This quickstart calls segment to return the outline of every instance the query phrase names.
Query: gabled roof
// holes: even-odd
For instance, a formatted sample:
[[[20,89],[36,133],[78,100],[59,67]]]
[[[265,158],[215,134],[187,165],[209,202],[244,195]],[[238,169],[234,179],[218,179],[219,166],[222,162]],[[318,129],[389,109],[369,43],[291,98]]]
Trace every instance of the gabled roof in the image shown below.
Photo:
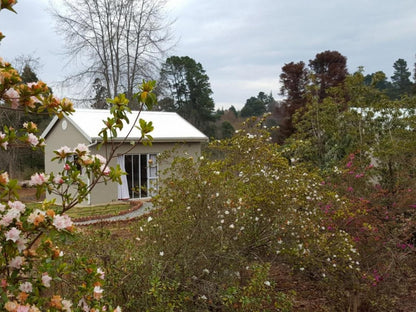
[[[147,122],[152,121],[154,129],[150,134],[153,138],[155,142],[200,142],[207,141],[208,137],[176,113],[168,112],[142,111],[139,117]],[[91,143],[96,140],[100,141],[102,139],[97,135],[105,126],[103,121],[112,116],[109,110],[85,109],[77,109],[74,113],[64,117],[69,122]],[[127,115],[131,124],[126,125],[114,140],[121,140],[125,138],[131,128],[133,122],[134,122],[139,111],[135,111]],[[59,119],[55,116],[42,134],[42,138],[46,138]],[[141,135],[140,131],[134,127],[129,136],[130,140],[140,139]]]

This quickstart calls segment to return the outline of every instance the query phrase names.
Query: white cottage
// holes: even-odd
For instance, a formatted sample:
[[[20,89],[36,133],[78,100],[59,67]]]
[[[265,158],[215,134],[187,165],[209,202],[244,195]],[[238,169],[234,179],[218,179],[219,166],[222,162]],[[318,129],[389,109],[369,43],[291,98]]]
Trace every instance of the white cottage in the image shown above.
[[[140,118],[148,122],[152,121],[155,130],[149,134],[154,138],[151,146],[138,144],[132,149],[131,142],[139,140],[141,133],[137,128],[133,128],[126,141],[117,151],[117,155],[110,161],[110,166],[120,165],[127,175],[122,178],[122,186],[116,183],[98,184],[91,193],[88,200],[88,204],[101,204],[122,199],[150,198],[157,191],[159,172],[167,167],[170,163],[157,164],[157,155],[165,151],[175,148],[178,153],[187,154],[197,158],[201,152],[201,144],[209,140],[205,135],[176,113],[144,111],[140,113]],[[104,126],[103,121],[110,117],[110,110],[77,109],[73,114],[60,119],[55,116],[42,135],[46,140],[45,155],[45,173],[56,172],[62,171],[62,164],[50,160],[55,156],[54,151],[65,145],[72,148],[81,143],[88,145],[92,154],[99,154],[106,157],[110,147],[104,145],[97,151],[97,146],[101,139],[98,134]],[[138,112],[132,112],[129,118],[130,124],[125,126],[113,141],[119,143],[125,139]]]

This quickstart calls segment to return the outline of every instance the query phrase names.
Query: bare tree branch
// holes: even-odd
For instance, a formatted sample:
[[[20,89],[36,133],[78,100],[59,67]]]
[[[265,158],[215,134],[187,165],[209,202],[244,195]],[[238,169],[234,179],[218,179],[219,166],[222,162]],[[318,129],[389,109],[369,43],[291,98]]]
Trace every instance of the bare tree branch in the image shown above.
[[[78,72],[73,74],[68,79],[82,80],[87,79],[91,85],[96,78],[100,79],[107,90],[108,96],[113,97],[123,91],[131,101],[136,86],[144,79],[154,79],[158,74],[160,66],[168,50],[173,46],[172,41],[173,37],[170,31],[172,23],[164,18],[164,9],[166,0],[62,0],[60,6],[52,7],[52,13],[57,22],[58,31],[64,36],[66,43],[66,53],[70,61],[81,60],[87,65]]]

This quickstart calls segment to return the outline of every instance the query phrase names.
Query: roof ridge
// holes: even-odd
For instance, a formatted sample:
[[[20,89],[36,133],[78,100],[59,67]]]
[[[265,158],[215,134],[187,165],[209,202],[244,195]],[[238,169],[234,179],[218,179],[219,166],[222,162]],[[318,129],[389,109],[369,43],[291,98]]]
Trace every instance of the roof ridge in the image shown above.
[[[75,113],[78,112],[94,112],[109,113],[110,111],[110,109],[100,109],[82,108],[75,108]],[[136,110],[132,110],[131,113],[140,113],[165,114],[173,114],[180,115],[176,112],[156,111],[150,111],[144,110],[140,111]]]
[[[201,142],[209,140],[207,136],[176,112],[149,111],[133,111],[128,114],[129,119],[135,118],[134,114],[138,114],[140,112],[141,118],[149,122],[153,122],[154,130],[150,134],[153,138],[155,142],[193,142],[197,141]],[[104,125],[102,121],[111,116],[110,110],[78,108],[74,113],[63,117],[66,119],[89,141],[100,140],[99,132],[103,129]],[[134,139],[142,137],[139,129],[131,123],[126,127],[117,131],[117,136],[114,140],[124,139],[128,132],[128,127],[133,127],[128,137]],[[55,117],[42,134],[45,138],[59,120]]]

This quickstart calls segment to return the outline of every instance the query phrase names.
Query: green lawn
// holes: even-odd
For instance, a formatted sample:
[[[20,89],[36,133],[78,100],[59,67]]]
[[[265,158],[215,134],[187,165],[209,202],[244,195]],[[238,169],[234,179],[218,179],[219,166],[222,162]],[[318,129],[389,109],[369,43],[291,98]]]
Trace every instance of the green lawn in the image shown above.
[[[95,206],[75,207],[69,210],[67,213],[70,217],[75,218],[82,218],[94,216],[111,215],[116,215],[131,208],[131,206],[127,203],[123,204],[111,204]],[[32,207],[40,207],[42,204],[34,203],[28,203],[27,206]],[[58,211],[60,206],[55,206]]]
[[[131,206],[127,203],[125,204],[111,204],[95,206],[91,207],[92,206],[80,207],[75,207],[68,211],[67,213],[70,217],[75,218],[80,218],[93,216],[108,215],[116,215],[131,208]]]

